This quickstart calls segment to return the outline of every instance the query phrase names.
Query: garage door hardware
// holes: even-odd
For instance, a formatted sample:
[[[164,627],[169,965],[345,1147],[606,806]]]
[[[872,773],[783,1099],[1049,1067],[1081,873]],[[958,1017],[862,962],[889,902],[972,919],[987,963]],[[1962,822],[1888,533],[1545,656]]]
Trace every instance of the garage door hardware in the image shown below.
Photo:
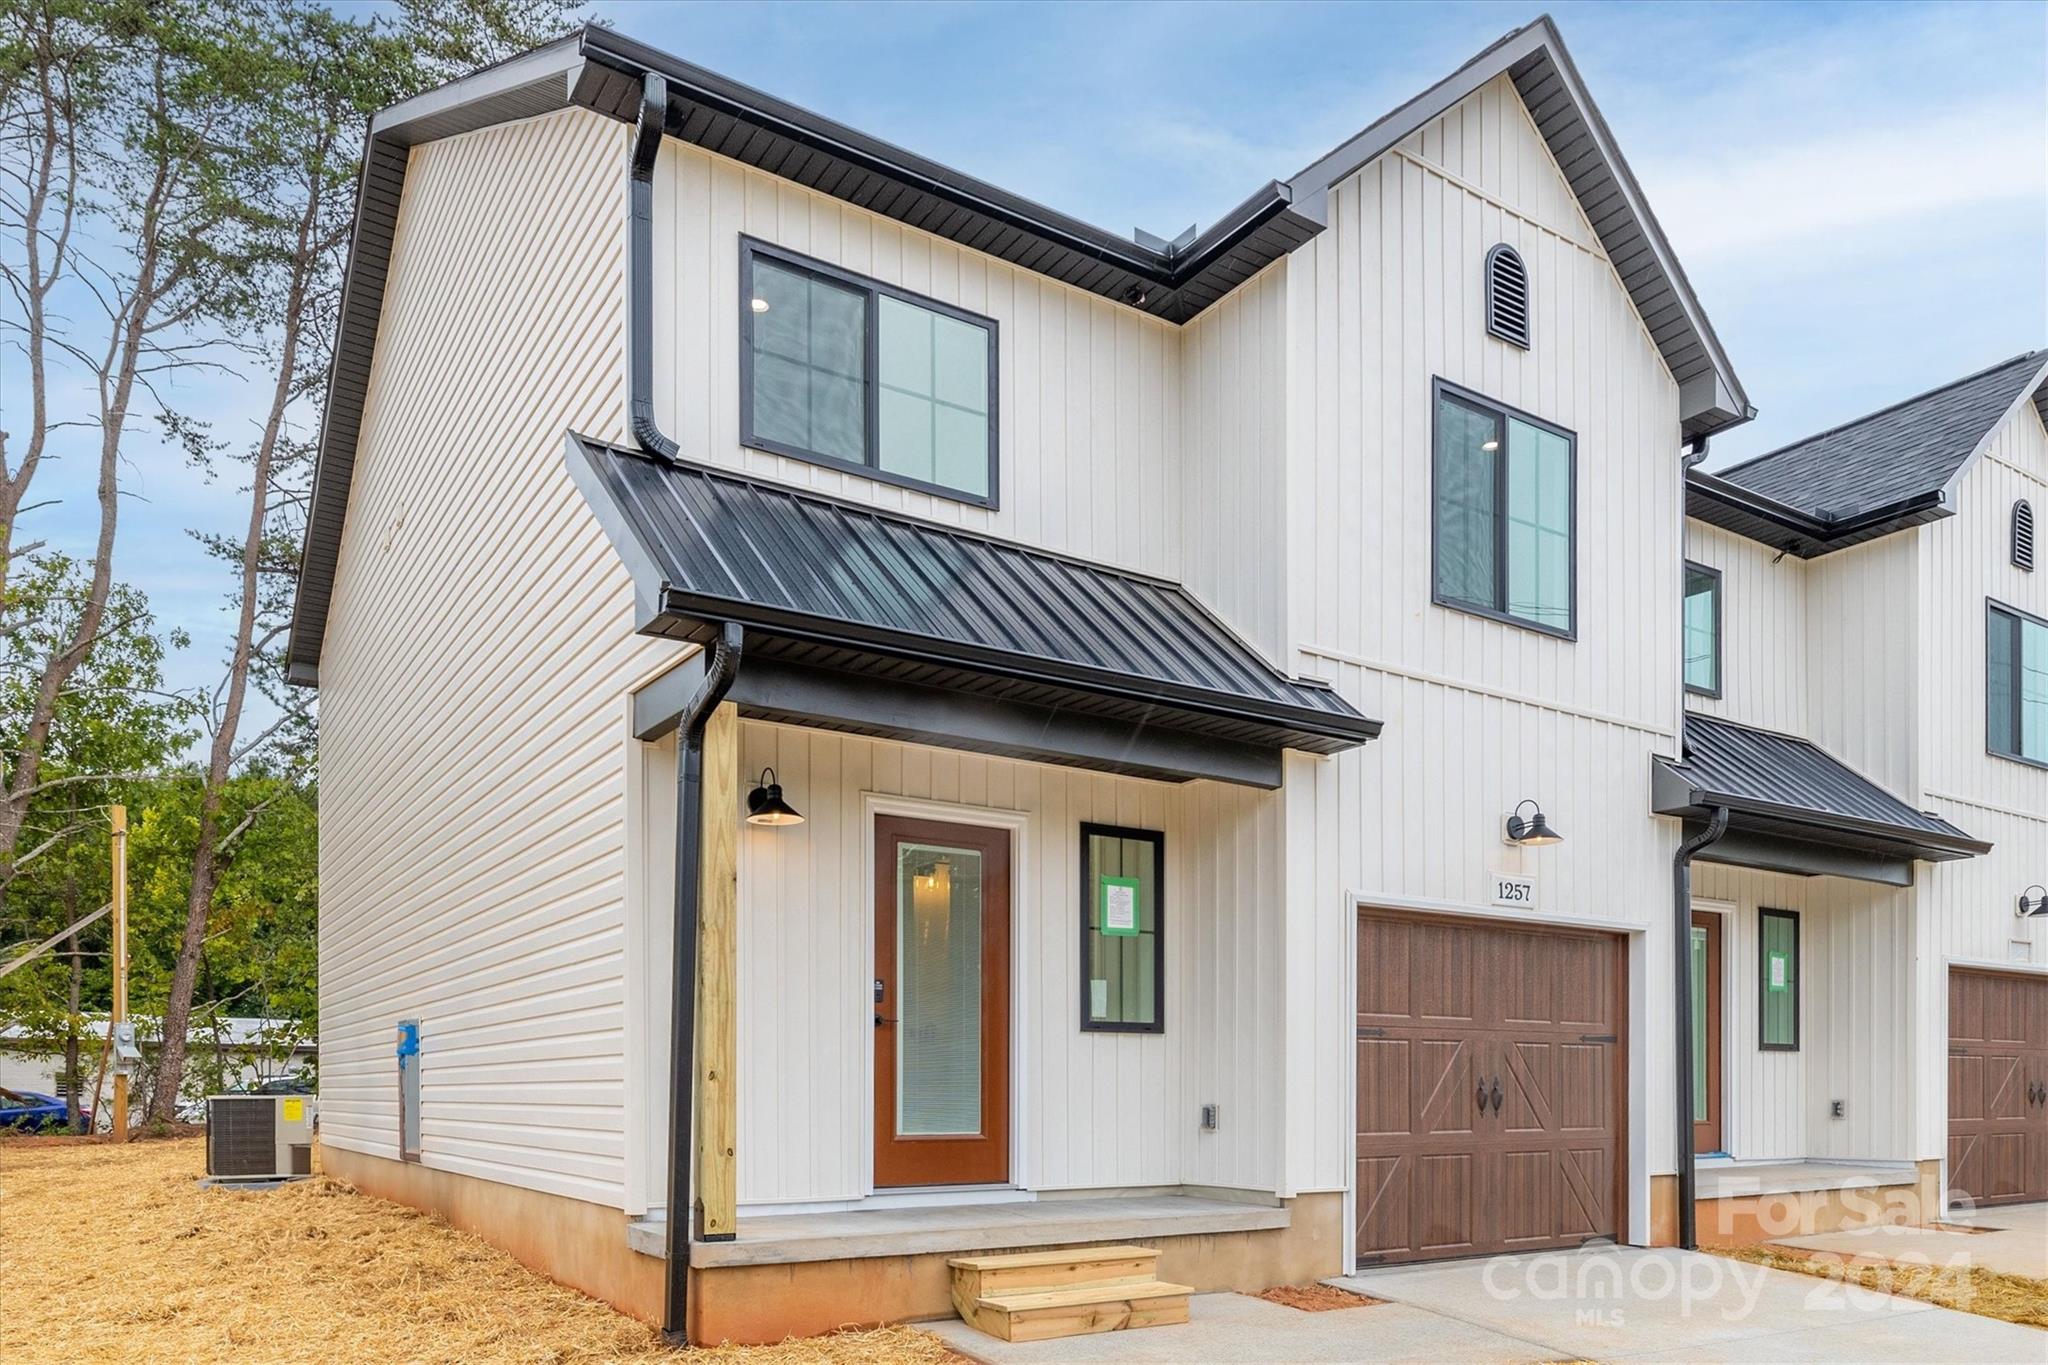
[[[1583,1043],[1617,1043],[1619,1037],[1615,1034],[1581,1034],[1579,1041]]]
[[[1356,1031],[1356,1037],[1362,1039],[1386,1037],[1386,1029],[1382,1027],[1358,1027]]]
[[[1496,1113],[1500,1110],[1503,1100],[1503,1096],[1498,1077],[1492,1079],[1490,1094],[1487,1082],[1483,1079],[1479,1082],[1475,1096],[1478,1111],[1484,1114],[1490,1101],[1493,1109]]]

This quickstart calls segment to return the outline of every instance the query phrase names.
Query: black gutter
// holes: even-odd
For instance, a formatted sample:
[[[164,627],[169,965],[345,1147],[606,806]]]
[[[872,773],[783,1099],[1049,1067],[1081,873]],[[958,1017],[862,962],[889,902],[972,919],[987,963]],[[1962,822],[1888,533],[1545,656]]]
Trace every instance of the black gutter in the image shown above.
[[[1693,1093],[1695,1084],[1692,1041],[1693,1005],[1691,985],[1691,916],[1690,865],[1693,857],[1722,838],[1730,821],[1727,807],[1714,807],[1704,830],[1683,840],[1674,857],[1674,928],[1675,1000],[1676,1120],[1678,1175],[1677,1245],[1684,1250],[1697,1250],[1696,1209],[1696,1167],[1693,1146]]]
[[[1660,809],[1655,813],[1693,819],[1716,808],[1798,827],[1810,838],[1825,839],[1847,836],[1891,851],[1932,861],[1956,860],[1988,854],[1995,844],[1976,839],[1963,832],[1948,833],[1900,825],[1809,807],[1789,806],[1752,797],[1693,788],[1687,807]]]
[[[665,1290],[663,1334],[673,1345],[688,1346],[688,1283],[691,1242],[702,1240],[731,1240],[732,1233],[709,1239],[701,1234],[701,1203],[685,1209],[690,1197],[694,1151],[694,1067],[695,1015],[698,982],[699,892],[702,832],[702,753],[705,725],[730,688],[737,673],[744,641],[743,628],[728,622],[712,644],[703,682],[683,713],[679,735],[673,944],[672,949],[670,1112],[665,1219]]]
[[[1782,529],[1809,542],[1814,554],[1801,553],[1802,559],[1845,546],[1847,539],[1898,522],[1900,529],[1938,518],[1946,502],[1941,489],[1925,491],[1840,518],[1822,518],[1741,486],[1712,473],[1694,469],[1687,472],[1687,493],[1737,513]],[[1689,508],[1688,515],[1701,515]]]
[[[664,135],[668,102],[666,80],[650,70],[643,76],[642,99],[633,137],[630,178],[629,307],[629,416],[632,435],[643,451],[672,462],[681,456],[676,443],[660,430],[653,410],[652,275],[653,262],[652,177]]]

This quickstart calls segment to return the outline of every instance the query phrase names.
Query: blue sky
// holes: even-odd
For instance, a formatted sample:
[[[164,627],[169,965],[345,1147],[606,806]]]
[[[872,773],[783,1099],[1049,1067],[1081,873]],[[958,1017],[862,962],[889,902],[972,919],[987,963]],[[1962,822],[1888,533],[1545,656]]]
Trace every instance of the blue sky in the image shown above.
[[[1550,9],[1760,412],[1756,422],[1716,439],[1713,464],[1759,452],[2048,342],[2048,4],[1562,4]],[[1084,219],[1126,233],[1135,225],[1165,236],[1212,219],[1268,179],[1284,178],[1537,13],[1537,6],[1492,3],[1107,5],[1058,4],[722,5],[601,2],[593,12],[626,33]],[[148,588],[164,620],[193,630],[196,645],[175,666],[179,683],[211,681],[226,633],[224,571],[191,544],[186,528],[235,529],[234,501],[146,441],[135,442],[117,573]],[[90,462],[81,442],[40,491],[62,503],[35,513],[28,533],[76,549],[90,536]],[[260,395],[225,384],[205,397],[230,431],[260,408]],[[21,397],[18,374],[0,383],[0,426]]]

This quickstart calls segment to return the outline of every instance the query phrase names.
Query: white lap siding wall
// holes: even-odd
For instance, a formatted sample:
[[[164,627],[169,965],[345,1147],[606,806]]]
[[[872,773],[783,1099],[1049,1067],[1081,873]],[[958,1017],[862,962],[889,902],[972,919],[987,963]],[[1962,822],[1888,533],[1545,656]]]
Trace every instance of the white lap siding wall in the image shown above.
[[[425,1165],[615,1206],[625,1202],[625,693],[676,648],[634,636],[628,577],[563,466],[564,429],[617,436],[623,415],[625,128],[588,112],[569,111],[422,145],[411,152],[322,659],[321,1028],[324,1143],[388,1158],[397,1154],[396,1022],[421,1019],[422,1148]]]

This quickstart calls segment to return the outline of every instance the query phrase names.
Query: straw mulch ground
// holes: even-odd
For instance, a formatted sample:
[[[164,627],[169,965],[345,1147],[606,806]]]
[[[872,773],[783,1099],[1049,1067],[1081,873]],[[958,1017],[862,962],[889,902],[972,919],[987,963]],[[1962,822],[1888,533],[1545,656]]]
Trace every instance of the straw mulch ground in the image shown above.
[[[327,1176],[266,1193],[201,1190],[204,1140],[183,1139],[122,1144],[0,1140],[0,1361],[52,1358],[87,1361],[576,1362],[661,1360],[742,1365],[819,1365],[823,1362],[941,1362],[952,1358],[937,1337],[907,1327],[852,1333],[771,1347],[672,1352],[649,1328],[531,1272],[484,1242],[417,1211],[361,1195]]]
[[[1384,1301],[1335,1286],[1318,1283],[1278,1286],[1257,1293],[1254,1297],[1302,1311],[1320,1312],[1379,1305]]]
[[[1759,1246],[1717,1250],[1717,1254],[1768,1267],[1832,1279],[1891,1294],[1924,1300],[1945,1307],[2011,1322],[2048,1328],[2048,1281],[1975,1267],[1892,1261],[1766,1244]]]

